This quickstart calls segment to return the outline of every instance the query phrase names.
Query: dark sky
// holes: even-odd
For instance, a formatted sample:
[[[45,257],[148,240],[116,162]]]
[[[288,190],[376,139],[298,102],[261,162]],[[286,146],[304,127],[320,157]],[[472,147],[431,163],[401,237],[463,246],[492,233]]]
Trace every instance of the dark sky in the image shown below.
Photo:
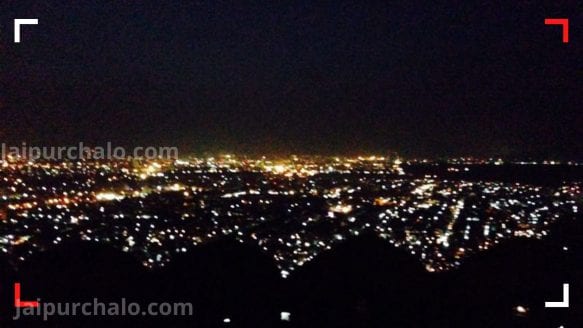
[[[327,154],[382,153],[395,152],[412,156],[450,156],[454,155],[583,158],[582,53],[581,42],[582,8],[573,1],[479,1],[450,1],[440,5],[433,1],[333,1],[323,5],[314,1],[268,1],[244,6],[242,1],[1,1],[0,6],[0,137],[3,142],[43,145],[100,144],[109,141],[121,145],[156,145],[179,146],[182,153],[223,151],[254,154],[322,153]],[[570,44],[561,43],[561,27],[544,26],[545,17],[566,17],[571,19]],[[13,18],[39,18],[39,25],[23,27],[22,44],[13,44]]]

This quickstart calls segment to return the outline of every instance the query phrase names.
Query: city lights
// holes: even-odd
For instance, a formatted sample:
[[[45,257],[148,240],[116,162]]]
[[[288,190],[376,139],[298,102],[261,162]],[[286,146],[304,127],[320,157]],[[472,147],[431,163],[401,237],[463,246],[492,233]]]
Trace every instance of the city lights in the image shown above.
[[[417,162],[380,156],[339,157],[299,156],[270,160],[264,157],[256,159],[227,155],[215,157],[161,160],[50,162],[5,161],[0,172],[0,251],[23,261],[36,252],[69,240],[84,240],[110,244],[122,251],[136,255],[147,268],[164,266],[177,254],[218,238],[226,237],[257,245],[272,256],[284,279],[292,274],[294,270],[346,240],[367,232],[373,233],[419,258],[428,272],[439,272],[456,267],[468,256],[510,238],[542,238],[548,234],[550,224],[562,218],[577,215],[581,206],[581,182],[566,182],[555,187],[479,180],[444,179],[432,174],[409,174],[406,169]],[[498,166],[500,160],[482,161],[462,159],[439,165],[463,169],[445,172],[456,174],[466,172],[463,167],[478,165]],[[427,165],[427,159],[417,163]]]

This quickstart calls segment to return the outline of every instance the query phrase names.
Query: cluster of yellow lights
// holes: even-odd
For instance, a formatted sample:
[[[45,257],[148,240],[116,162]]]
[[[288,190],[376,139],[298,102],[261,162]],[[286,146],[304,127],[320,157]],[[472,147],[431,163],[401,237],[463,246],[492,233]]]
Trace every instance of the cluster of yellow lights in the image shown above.
[[[288,177],[297,176],[301,177],[312,176],[318,173],[318,171],[314,169],[307,168],[300,164],[274,164],[272,165],[265,165],[264,168],[265,172],[274,174],[281,175]]]
[[[390,198],[377,197],[374,202],[374,205],[379,206],[387,206],[396,205],[396,201]]]
[[[99,192],[101,193],[96,193],[95,197],[97,201],[106,201],[104,202],[111,201],[121,200],[126,197],[124,195],[112,192]]]
[[[352,205],[338,204],[334,206],[331,206],[329,210],[332,212],[337,213],[346,214],[350,213],[353,209]]]

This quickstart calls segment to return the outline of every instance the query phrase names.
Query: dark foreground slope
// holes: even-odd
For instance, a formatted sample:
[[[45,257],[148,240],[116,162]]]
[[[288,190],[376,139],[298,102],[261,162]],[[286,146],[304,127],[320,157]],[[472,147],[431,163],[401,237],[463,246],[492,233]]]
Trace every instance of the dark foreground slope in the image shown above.
[[[401,250],[393,248],[388,242],[371,237],[363,237],[358,239],[349,241],[330,252],[322,255],[292,276],[287,286],[288,298],[292,312],[296,314],[294,319],[297,326],[332,327],[353,327],[357,326],[368,327],[380,325],[386,327],[401,327],[408,326],[412,319],[426,316],[427,295],[431,293],[431,276],[424,273],[421,263]]]
[[[583,295],[582,228],[575,221],[559,225],[547,240],[515,240],[504,243],[482,254],[473,255],[459,270],[442,274],[428,274],[414,257],[373,236],[365,236],[348,242],[308,263],[285,280],[281,279],[272,260],[256,247],[229,241],[224,241],[200,247],[177,258],[163,270],[147,271],[131,256],[106,247],[83,243],[69,243],[35,257],[15,272],[2,257],[0,327],[340,327],[560,327],[579,327],[583,321]],[[195,315],[183,317],[52,317],[46,323],[38,318],[16,321],[11,320],[11,283],[21,280],[25,299],[38,297],[46,301],[88,302],[96,297],[103,301],[118,301],[122,298],[144,304],[151,302],[192,302]],[[544,302],[561,300],[561,285],[566,282],[571,283],[571,307],[567,309],[544,309]],[[291,312],[291,322],[280,322],[281,311]],[[528,313],[517,313],[517,306],[523,306]]]

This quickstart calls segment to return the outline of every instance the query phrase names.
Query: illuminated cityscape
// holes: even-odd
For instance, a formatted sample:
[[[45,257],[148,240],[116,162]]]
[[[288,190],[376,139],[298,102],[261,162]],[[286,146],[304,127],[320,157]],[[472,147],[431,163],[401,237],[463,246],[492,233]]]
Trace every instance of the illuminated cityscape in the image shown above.
[[[583,115],[581,98],[581,5],[575,1],[264,1],[32,1],[1,1],[0,12],[0,327],[111,328],[214,327],[519,328],[583,327]],[[193,310],[186,316],[173,311],[149,312],[150,305],[159,310],[183,304]],[[85,304],[115,306],[85,313]]]
[[[577,162],[521,162],[505,163],[501,160],[454,159],[440,162],[425,160],[406,160],[393,156],[339,157],[293,156],[286,158],[253,158],[223,155],[215,157],[162,160],[53,162],[29,162],[16,159],[2,162],[0,174],[0,249],[17,265],[37,252],[49,249],[67,240],[80,240],[108,244],[133,255],[149,268],[163,267],[178,253],[184,253],[196,246],[222,238],[233,238],[242,243],[255,244],[272,257],[284,279],[292,274],[294,270],[346,240],[362,234],[375,234],[396,247],[403,248],[420,260],[429,272],[445,271],[461,265],[466,258],[510,238],[545,238],[554,222],[579,215],[583,204],[583,181],[562,181],[557,184],[541,184],[493,179],[472,178],[472,172],[480,169],[510,166],[533,167],[581,167]]]

